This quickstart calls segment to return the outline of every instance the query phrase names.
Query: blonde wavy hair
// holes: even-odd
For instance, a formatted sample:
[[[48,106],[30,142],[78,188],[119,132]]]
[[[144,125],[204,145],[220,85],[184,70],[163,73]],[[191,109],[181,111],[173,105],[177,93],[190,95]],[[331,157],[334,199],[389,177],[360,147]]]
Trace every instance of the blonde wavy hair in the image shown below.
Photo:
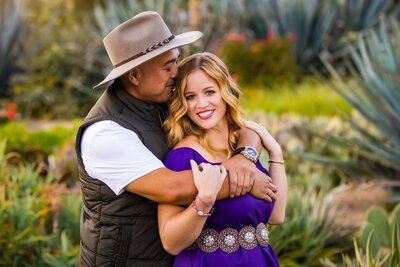
[[[203,71],[218,84],[222,98],[227,103],[226,116],[229,128],[229,151],[222,150],[230,156],[236,145],[238,140],[239,130],[244,127],[244,122],[241,116],[241,112],[239,106],[239,97],[241,93],[237,85],[232,79],[226,66],[217,56],[211,53],[205,52],[194,54],[182,60],[178,67],[179,71],[176,82],[176,89],[171,97],[169,109],[169,116],[163,126],[170,148],[172,148],[184,138],[191,135],[195,136],[199,138],[199,143],[212,154],[221,150],[216,149],[211,146],[207,140],[207,131],[198,126],[191,120],[187,114],[187,103],[184,94],[188,75],[193,72],[199,70]]]

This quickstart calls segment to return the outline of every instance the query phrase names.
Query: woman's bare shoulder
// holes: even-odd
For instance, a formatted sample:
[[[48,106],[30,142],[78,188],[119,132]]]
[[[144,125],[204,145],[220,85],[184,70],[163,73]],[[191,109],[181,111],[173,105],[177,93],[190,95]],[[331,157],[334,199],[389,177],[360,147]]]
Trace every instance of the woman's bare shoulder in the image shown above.
[[[196,150],[200,146],[198,142],[198,138],[194,136],[187,136],[178,143],[174,148],[174,149],[184,147],[188,147],[192,148]]]

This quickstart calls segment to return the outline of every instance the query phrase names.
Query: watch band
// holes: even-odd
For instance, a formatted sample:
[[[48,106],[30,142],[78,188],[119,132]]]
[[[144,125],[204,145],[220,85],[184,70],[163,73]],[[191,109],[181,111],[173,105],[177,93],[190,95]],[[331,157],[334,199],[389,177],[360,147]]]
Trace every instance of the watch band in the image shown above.
[[[240,147],[238,148],[233,152],[232,156],[239,154],[246,148],[244,147]]]

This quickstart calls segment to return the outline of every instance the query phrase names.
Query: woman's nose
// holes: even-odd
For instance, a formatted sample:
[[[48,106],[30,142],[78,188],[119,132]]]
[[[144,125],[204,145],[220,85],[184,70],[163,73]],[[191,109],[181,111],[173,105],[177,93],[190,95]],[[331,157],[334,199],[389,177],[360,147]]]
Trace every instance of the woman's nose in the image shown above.
[[[199,96],[198,99],[198,104],[197,102],[198,107],[206,107],[208,104],[208,99],[207,101],[206,97],[202,96]]]

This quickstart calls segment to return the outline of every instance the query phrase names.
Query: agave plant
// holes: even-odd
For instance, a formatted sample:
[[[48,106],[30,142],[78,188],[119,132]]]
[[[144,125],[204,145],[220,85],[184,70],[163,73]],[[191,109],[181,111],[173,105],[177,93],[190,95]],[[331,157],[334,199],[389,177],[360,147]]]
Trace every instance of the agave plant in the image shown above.
[[[348,0],[344,1],[338,1],[339,7],[339,16],[335,26],[336,26],[347,31],[357,31],[362,30],[370,26],[377,20],[379,15],[386,11],[389,6],[390,2],[389,0],[372,1],[370,0]]]
[[[59,241],[58,256],[53,253],[46,251],[42,253],[43,255],[43,259],[48,265],[53,266],[66,267],[70,267],[77,266],[79,250],[79,246],[78,246],[70,241],[67,234],[64,232],[62,232]]]
[[[337,1],[338,10],[338,14],[330,33],[329,32],[331,43],[328,44],[328,50],[333,54],[340,53],[344,45],[350,41],[355,39],[356,35],[355,33],[363,30],[376,24],[380,15],[389,11],[389,7],[397,8],[395,5],[391,5],[390,0],[370,1],[372,0],[346,0],[344,1]],[[333,56],[328,53],[325,53],[325,56]],[[390,13],[394,14],[395,10]],[[399,9],[400,5],[396,5]]]
[[[387,215],[386,211],[379,207],[373,207],[368,211],[367,218],[361,230],[361,234],[358,239],[354,238],[354,257],[347,254],[342,255],[342,266],[347,267],[370,267],[381,266],[396,267],[400,265],[400,203],[393,210],[390,215]],[[326,258],[322,260],[324,266],[335,267],[338,266],[328,259]]]
[[[338,143],[350,147],[355,154],[360,155],[358,163],[367,164],[370,173],[379,174],[391,179],[400,179],[400,59],[400,33],[399,22],[394,19],[382,19],[378,29],[370,29],[359,35],[356,43],[350,43],[347,47],[348,55],[344,61],[348,71],[352,78],[351,82],[347,81],[331,63],[323,59],[325,65],[336,81],[329,83],[359,114],[366,123],[360,122],[360,119],[349,118],[350,123],[359,135],[346,140],[333,139]]]
[[[20,0],[6,0],[0,2],[1,7],[0,12],[0,97],[9,96],[11,92],[9,88],[8,89],[10,76],[16,71],[15,61],[17,54],[17,50],[19,47],[21,34],[22,34],[24,22],[22,14],[22,6]]]
[[[278,257],[279,261],[282,266],[288,266],[295,267],[306,266],[310,267],[315,266],[321,266],[320,259],[325,258],[333,260],[339,256],[339,252],[344,250],[347,246],[348,240],[336,230],[332,223],[333,218],[330,212],[329,204],[323,201],[324,194],[316,192],[315,188],[308,188],[292,187],[291,194],[288,195],[287,211],[286,214],[287,219],[284,224],[272,227],[270,236],[271,244]]]
[[[307,0],[252,0],[248,1],[231,1],[229,6],[234,16],[243,28],[243,25],[253,32],[256,38],[265,37],[268,31],[274,32],[278,35],[283,36],[290,34],[295,36],[297,41],[294,45],[293,50],[297,58],[298,63],[305,68],[318,62],[318,55],[323,52],[328,55],[339,47],[340,38],[350,31],[357,31],[361,30],[375,22],[380,14],[386,11],[390,3],[389,0],[376,1],[364,0],[343,0],[329,1]]]

